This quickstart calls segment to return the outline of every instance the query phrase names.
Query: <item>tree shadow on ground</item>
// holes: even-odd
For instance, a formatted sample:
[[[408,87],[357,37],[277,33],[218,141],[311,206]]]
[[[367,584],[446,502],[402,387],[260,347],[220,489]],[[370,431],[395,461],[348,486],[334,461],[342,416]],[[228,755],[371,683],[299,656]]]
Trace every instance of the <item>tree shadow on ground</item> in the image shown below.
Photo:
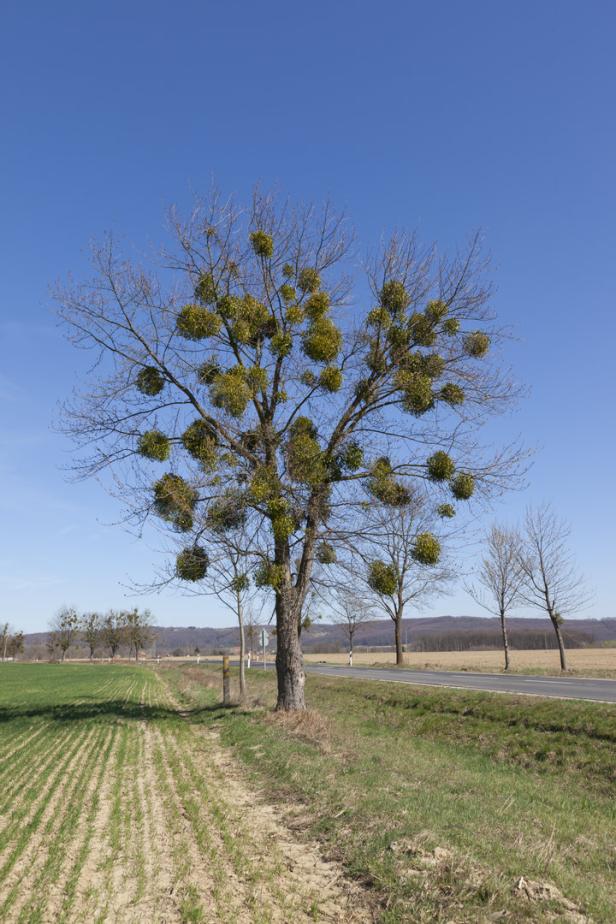
[[[123,721],[187,721],[191,723],[198,723],[213,715],[232,712],[242,714],[246,711],[238,706],[225,706],[220,703],[192,708],[173,707],[135,703],[117,699],[111,700],[94,701],[90,703],[4,707],[0,707],[0,724],[21,719],[47,719],[54,722],[61,723],[80,721],[92,721],[104,723]]]

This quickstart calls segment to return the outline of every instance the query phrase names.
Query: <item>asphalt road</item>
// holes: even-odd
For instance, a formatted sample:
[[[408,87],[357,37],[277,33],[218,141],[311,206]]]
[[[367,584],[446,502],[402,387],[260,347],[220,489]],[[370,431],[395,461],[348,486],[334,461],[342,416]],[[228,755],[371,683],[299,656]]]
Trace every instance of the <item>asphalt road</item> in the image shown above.
[[[414,671],[403,669],[372,668],[336,666],[311,662],[305,665],[306,672],[336,677],[348,677],[365,680],[390,681],[415,685],[444,686],[477,691],[521,694],[557,698],[596,701],[616,704],[616,680],[549,677],[526,675],[511,675],[459,672]]]

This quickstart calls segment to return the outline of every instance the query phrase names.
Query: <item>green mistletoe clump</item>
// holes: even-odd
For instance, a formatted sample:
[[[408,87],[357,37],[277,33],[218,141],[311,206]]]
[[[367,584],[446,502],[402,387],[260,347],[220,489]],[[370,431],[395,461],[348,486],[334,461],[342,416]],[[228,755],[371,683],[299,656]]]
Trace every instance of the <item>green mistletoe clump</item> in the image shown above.
[[[469,473],[461,473],[453,479],[451,486],[451,490],[455,498],[459,500],[467,500],[473,495],[475,487],[475,481],[473,475]]]
[[[271,258],[274,250],[273,245],[273,240],[272,236],[262,230],[256,230],[250,234],[250,238],[254,252],[258,256],[267,259]]]
[[[222,325],[222,320],[218,313],[196,304],[188,304],[183,307],[177,317],[176,326],[179,333],[186,339],[197,341],[215,336],[220,332]]]
[[[209,557],[206,551],[202,548],[196,545],[185,549],[179,553],[176,559],[176,574],[178,578],[185,581],[196,582],[201,580],[206,576],[209,564]]]
[[[143,394],[149,396],[156,396],[163,390],[165,383],[165,379],[158,369],[152,366],[146,366],[137,374],[135,382],[137,389]]]
[[[198,419],[191,424],[182,435],[182,444],[191,457],[198,461],[205,470],[211,470],[216,466],[217,458],[217,442],[213,434],[212,429],[204,420]]]
[[[413,544],[412,555],[413,559],[420,564],[429,566],[437,563],[440,557],[441,551],[440,543],[434,535],[428,532],[424,532],[417,535]]]
[[[198,500],[198,493],[185,479],[175,473],[167,473],[153,485],[154,501],[154,508],[158,515],[181,531],[186,531],[191,529],[193,525],[193,513]]]
[[[303,339],[303,348],[306,355],[315,362],[332,362],[338,354],[342,345],[342,334],[331,319],[324,317],[320,317],[311,322]]]
[[[475,331],[464,336],[464,348],[467,355],[476,358],[483,358],[487,353],[490,346],[490,339],[488,335],[480,331]]]
[[[454,475],[455,469],[455,465],[452,459],[446,452],[440,450],[431,455],[427,460],[427,467],[429,478],[434,481],[445,481],[450,479]]]
[[[322,542],[317,546],[316,555],[317,561],[321,564],[325,565],[334,564],[337,559],[336,551],[332,544],[327,542]]]
[[[169,438],[163,433],[157,429],[153,429],[142,434],[138,443],[138,450],[139,454],[151,460],[158,461],[165,461],[169,458],[171,446]]]
[[[396,571],[393,566],[377,560],[370,563],[368,574],[368,583],[372,590],[384,596],[391,596],[396,593],[398,584]]]

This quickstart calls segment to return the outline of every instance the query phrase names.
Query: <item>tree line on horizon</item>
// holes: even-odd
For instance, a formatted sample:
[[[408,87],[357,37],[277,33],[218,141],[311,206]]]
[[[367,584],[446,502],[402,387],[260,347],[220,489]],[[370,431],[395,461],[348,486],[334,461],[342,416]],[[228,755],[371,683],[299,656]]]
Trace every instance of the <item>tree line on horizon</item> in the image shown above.
[[[129,658],[133,656],[138,662],[140,653],[154,638],[152,613],[148,610],[140,610],[136,608],[128,610],[110,610],[104,614],[91,611],[80,614],[74,607],[62,607],[51,620],[46,646],[50,660],[64,661],[70,648],[78,642],[83,642],[87,648],[89,659],[94,660],[97,651],[104,650],[112,661],[118,655],[122,648],[128,649]]]

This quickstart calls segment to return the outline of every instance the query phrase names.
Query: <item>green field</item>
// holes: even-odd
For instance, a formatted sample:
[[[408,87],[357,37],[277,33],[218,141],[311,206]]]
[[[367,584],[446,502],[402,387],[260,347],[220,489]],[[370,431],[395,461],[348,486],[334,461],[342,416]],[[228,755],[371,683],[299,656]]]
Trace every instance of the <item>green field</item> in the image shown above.
[[[303,922],[448,922],[533,921],[616,921],[616,711],[612,706],[540,700],[309,677],[310,711],[302,717],[273,715],[274,672],[251,671],[251,702],[241,709],[219,707],[219,668],[189,665],[154,670],[143,665],[0,665],[0,921],[5,922]]]
[[[347,911],[352,894],[341,885],[331,886],[332,870],[319,859],[314,846],[301,850],[229,763],[209,725],[210,713],[201,707],[192,715],[179,707],[168,687],[154,671],[141,667],[106,665],[44,665],[0,665],[0,922],[44,922],[240,922],[365,920]]]
[[[593,921],[612,924],[616,919],[616,713],[614,706],[420,688],[309,676],[309,704],[318,711],[302,720],[275,717],[264,707],[274,702],[274,672],[252,671],[249,683],[261,706],[239,712],[220,710],[217,720],[222,740],[251,768],[254,780],[269,786],[272,796],[288,807],[303,831],[316,838],[381,899],[381,920],[390,922]],[[216,668],[186,668],[171,672],[188,702],[215,702],[220,680]],[[532,882],[529,888],[515,888],[521,876]]]

